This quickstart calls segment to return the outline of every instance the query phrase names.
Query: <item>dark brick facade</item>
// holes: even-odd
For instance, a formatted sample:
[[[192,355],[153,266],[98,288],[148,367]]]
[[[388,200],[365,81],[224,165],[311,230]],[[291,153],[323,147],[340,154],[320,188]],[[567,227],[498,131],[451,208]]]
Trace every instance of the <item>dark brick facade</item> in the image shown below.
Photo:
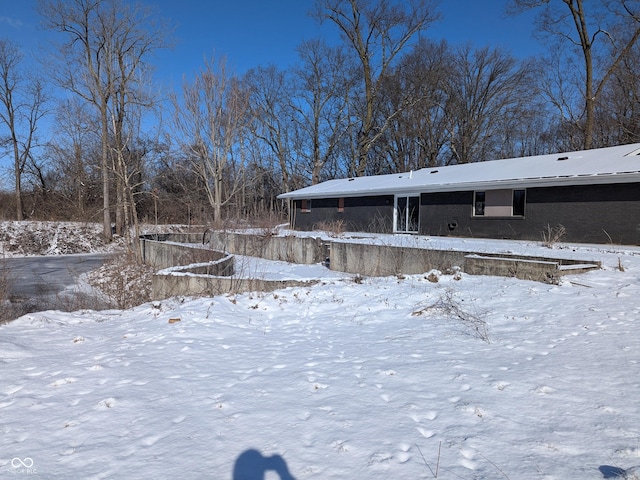
[[[533,240],[542,240],[544,232],[550,227],[563,226],[565,230],[563,241],[585,243],[607,243],[633,245],[640,244],[640,184],[618,184],[532,188],[526,189],[525,215],[521,217],[474,217],[472,209],[473,192],[454,192],[421,194],[420,233],[424,235],[447,235],[463,237]]]
[[[420,219],[419,234],[426,235],[527,240],[539,241],[543,239],[543,232],[560,225],[566,230],[562,241],[584,243],[640,245],[640,183],[613,184],[530,188],[526,189],[525,215],[520,217],[477,217],[473,215],[474,192],[468,191],[433,193],[423,193],[420,197]],[[292,225],[299,230],[312,230],[320,227],[322,223],[341,220],[345,230],[381,233],[391,233],[393,229],[394,196],[381,196],[345,198],[343,211],[339,211],[339,198],[312,199],[310,212],[301,212],[302,201],[295,200]]]
[[[347,197],[343,199],[344,205],[343,211],[339,212],[339,198],[317,199],[310,200],[310,207],[308,212],[302,211],[303,200],[294,201],[293,224],[296,229],[308,231],[319,228],[324,223],[329,223],[337,221],[343,221],[344,230],[380,233],[391,233],[393,229],[393,218],[394,196],[385,196],[357,197]]]

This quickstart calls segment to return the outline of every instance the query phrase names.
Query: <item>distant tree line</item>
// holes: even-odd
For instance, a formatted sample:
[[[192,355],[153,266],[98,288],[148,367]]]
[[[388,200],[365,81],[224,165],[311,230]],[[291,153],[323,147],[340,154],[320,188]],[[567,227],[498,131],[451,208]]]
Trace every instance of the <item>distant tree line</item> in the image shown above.
[[[278,194],[334,178],[402,172],[429,167],[609,146],[640,141],[640,0],[505,0],[505,7],[513,16],[532,9],[538,13],[536,31],[548,47],[546,56],[524,59],[492,46],[454,45],[429,38],[429,28],[440,19],[436,0],[316,0],[311,15],[341,33],[342,43],[333,46],[317,38],[298,45],[299,62],[287,71],[272,65],[258,66],[239,76],[228,69],[226,58],[207,57],[195,77],[185,79],[179,92],[155,92],[151,77],[153,54],[171,45],[171,26],[161,21],[153,9],[123,0],[43,0],[38,6],[44,25],[60,39],[46,53],[48,83],[28,72],[18,44],[0,38],[0,153],[11,159],[15,190],[1,193],[1,217],[100,221],[106,238],[129,232],[141,222],[219,224],[225,221],[285,216],[287,206],[276,199]],[[48,130],[39,129],[46,115]]]

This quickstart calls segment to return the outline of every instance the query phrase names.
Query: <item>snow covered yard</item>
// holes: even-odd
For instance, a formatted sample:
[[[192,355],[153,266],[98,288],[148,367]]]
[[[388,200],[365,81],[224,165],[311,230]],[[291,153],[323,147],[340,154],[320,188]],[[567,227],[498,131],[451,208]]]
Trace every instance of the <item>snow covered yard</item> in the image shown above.
[[[50,311],[30,314],[0,328],[0,476],[29,475],[42,478],[67,478],[364,479],[476,479],[581,479],[625,478],[640,461],[640,258],[638,248],[588,248],[589,254],[603,261],[603,270],[564,278],[558,286],[505,278],[439,274],[339,280],[333,272],[313,287],[201,299],[174,299],[126,310],[64,312]],[[481,340],[462,320],[486,321],[488,342]]]

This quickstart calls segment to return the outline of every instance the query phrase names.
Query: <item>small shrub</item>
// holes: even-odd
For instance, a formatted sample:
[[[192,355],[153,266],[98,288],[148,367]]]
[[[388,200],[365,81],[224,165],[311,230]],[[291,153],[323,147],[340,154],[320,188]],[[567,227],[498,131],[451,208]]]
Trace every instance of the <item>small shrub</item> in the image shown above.
[[[435,271],[432,271],[425,277],[429,282],[434,283],[438,283],[439,281],[439,273]]]
[[[0,324],[11,320],[13,315],[9,297],[10,277],[10,272],[3,258],[0,262]]]
[[[555,244],[559,242],[563,239],[566,234],[566,230],[564,226],[559,224],[552,227],[549,223],[545,229],[542,233],[543,242],[543,246],[550,248],[553,248]]]
[[[337,220],[320,222],[314,225],[314,230],[317,230],[327,232],[328,235],[333,238],[341,236],[345,231],[345,224],[344,220],[339,219]]]
[[[88,274],[88,281],[89,285],[100,292],[108,302],[116,308],[123,309],[131,308],[146,302],[150,301],[152,280],[154,269],[138,261],[132,253],[128,252],[115,257],[98,269]]]
[[[11,279],[9,268],[6,263],[6,262],[3,258],[0,262],[0,303],[8,299],[9,295],[10,283],[10,277]]]
[[[260,227],[259,230],[258,236],[264,240],[268,240],[275,236],[277,236],[277,229],[274,227],[270,226],[266,226],[264,227]]]

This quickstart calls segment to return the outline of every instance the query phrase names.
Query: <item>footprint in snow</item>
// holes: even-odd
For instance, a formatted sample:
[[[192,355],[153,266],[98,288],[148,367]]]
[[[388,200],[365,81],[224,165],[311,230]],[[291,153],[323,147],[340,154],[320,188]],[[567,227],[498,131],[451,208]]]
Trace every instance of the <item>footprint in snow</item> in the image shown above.
[[[102,410],[111,408],[115,405],[116,401],[114,398],[108,398],[99,402],[97,408]]]
[[[183,415],[180,415],[176,417],[172,420],[172,423],[177,424],[182,423],[187,417]]]
[[[67,377],[65,378],[56,380],[50,385],[56,387],[58,386],[70,383],[73,383],[77,381],[77,379],[72,377]]]
[[[429,411],[423,414],[414,413],[410,414],[410,416],[414,422],[419,423],[424,419],[430,420],[431,421],[435,420],[438,416],[438,412],[436,411]]]
[[[7,395],[13,395],[25,387],[18,385],[9,385],[2,390],[3,393]]]
[[[397,459],[398,463],[405,463],[410,460],[412,456],[407,452],[400,452],[396,454],[395,457]]]
[[[476,454],[476,450],[466,448],[462,448],[460,451],[461,456],[463,457],[459,462],[459,464],[470,470],[475,470],[477,467],[477,463],[473,460]]]
[[[544,395],[551,394],[555,392],[555,389],[551,387],[547,386],[539,386],[539,387],[535,389],[535,392],[540,395]]]

